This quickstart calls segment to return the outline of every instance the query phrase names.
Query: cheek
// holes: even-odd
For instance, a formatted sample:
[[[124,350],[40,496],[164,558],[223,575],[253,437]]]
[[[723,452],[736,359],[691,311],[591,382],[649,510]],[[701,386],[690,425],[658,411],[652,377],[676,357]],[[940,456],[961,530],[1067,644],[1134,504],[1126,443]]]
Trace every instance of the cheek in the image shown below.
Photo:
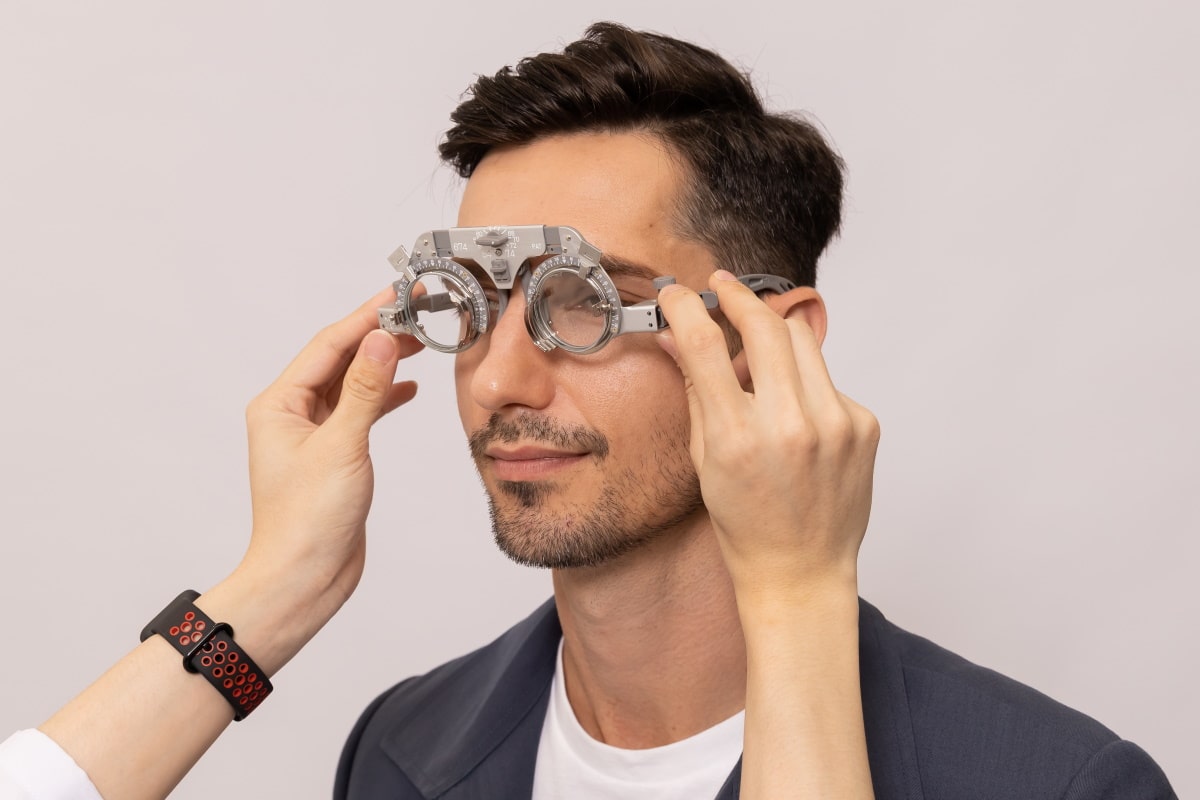
[[[576,407],[582,410],[588,424],[600,430],[615,443],[626,438],[643,442],[650,426],[658,425],[681,414],[687,416],[687,402],[682,376],[673,360],[648,337],[635,335],[636,343],[617,340],[592,358],[580,359],[578,366],[564,383]]]
[[[648,432],[646,427],[682,417],[686,420],[688,411],[682,376],[674,361],[648,336],[635,336],[628,340],[617,339],[599,352],[588,356],[571,356],[562,352],[552,359],[557,363],[545,367],[555,371],[556,401],[544,412],[563,421],[579,422],[600,431],[615,444],[624,439],[643,441]],[[464,431],[469,434],[485,423],[489,415],[472,398],[472,381],[485,353],[486,343],[482,342],[456,356],[454,368],[457,405]]]
[[[465,432],[469,434],[479,427],[482,421],[475,418],[482,411],[472,402],[470,390],[471,382],[478,364],[478,354],[474,353],[478,346],[454,356],[454,378],[457,406],[461,423]]]

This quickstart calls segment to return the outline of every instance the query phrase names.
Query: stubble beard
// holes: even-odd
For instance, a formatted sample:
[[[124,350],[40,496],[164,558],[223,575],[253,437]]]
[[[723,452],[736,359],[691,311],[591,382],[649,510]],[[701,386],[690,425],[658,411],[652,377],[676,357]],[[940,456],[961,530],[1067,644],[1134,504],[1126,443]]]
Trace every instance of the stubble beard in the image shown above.
[[[494,494],[485,484],[495,542],[502,552],[517,563],[527,566],[558,569],[592,567],[611,562],[641,547],[687,519],[703,506],[697,475],[685,445],[688,435],[687,420],[670,424],[657,419],[644,451],[650,464],[640,474],[629,465],[606,477],[599,497],[592,501],[549,507],[568,487],[556,481],[498,481]],[[598,465],[610,458],[607,440],[600,433],[581,426],[565,426],[541,417],[525,416],[506,421],[493,414],[486,425],[470,437],[471,452],[479,469],[487,445],[494,441],[543,442],[566,448],[586,449]]]

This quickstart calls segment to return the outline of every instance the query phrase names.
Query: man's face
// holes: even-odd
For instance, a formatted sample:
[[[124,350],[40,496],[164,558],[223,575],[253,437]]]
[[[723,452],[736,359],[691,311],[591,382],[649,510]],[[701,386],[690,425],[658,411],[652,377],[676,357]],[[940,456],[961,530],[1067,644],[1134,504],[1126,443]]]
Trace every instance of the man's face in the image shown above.
[[[621,555],[702,510],[698,483],[688,451],[689,419],[680,371],[648,333],[617,337],[596,353],[585,355],[539,351],[525,331],[523,295],[515,290],[501,320],[472,347],[456,357],[456,383],[459,412],[489,498],[497,544],[517,562],[558,568],[596,565]],[[480,164],[467,185],[458,220],[458,226],[545,224],[572,226],[615,261],[645,268],[628,272],[606,267],[626,304],[654,297],[653,277],[672,274],[681,283],[701,290],[715,265],[704,247],[673,235],[671,221],[682,178],[661,143],[649,136],[625,133],[561,136],[491,152]]]

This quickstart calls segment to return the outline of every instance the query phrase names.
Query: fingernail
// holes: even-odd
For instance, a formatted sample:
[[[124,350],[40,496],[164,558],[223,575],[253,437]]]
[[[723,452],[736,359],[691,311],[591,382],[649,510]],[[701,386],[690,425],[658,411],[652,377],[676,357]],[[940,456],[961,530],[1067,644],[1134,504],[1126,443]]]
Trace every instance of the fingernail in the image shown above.
[[[395,354],[395,343],[391,334],[381,330],[374,330],[369,333],[365,339],[363,347],[364,352],[368,359],[380,363],[388,363]]]
[[[723,269],[715,271],[716,278],[723,281],[736,281],[737,279],[735,275],[728,271]]]
[[[659,289],[659,296],[667,295],[681,291],[683,291],[683,287],[677,284],[671,283]]]

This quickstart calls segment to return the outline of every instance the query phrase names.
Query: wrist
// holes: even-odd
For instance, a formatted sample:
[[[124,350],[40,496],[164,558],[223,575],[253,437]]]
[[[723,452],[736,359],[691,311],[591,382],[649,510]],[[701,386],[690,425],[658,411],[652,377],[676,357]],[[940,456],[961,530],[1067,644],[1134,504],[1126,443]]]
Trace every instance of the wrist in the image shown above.
[[[777,582],[761,581],[750,583],[740,589],[735,583],[735,595],[742,627],[749,645],[759,637],[776,638],[782,630],[803,630],[840,629],[849,624],[857,631],[858,607],[857,570],[839,572],[829,572],[798,579]]]
[[[233,710],[235,720],[244,719],[274,690],[265,672],[233,637],[233,630],[228,623],[211,618],[195,602],[200,594],[193,590],[185,590],[148,623],[141,633],[141,640],[160,638],[168,642],[182,658],[183,669],[187,672],[201,675],[223,697]]]
[[[303,582],[293,573],[259,571],[242,565],[228,577],[202,594],[194,603],[214,620],[228,623],[234,629],[236,640],[259,665],[268,676],[272,676],[311,640],[340,607],[345,598],[334,599],[329,592]]]

